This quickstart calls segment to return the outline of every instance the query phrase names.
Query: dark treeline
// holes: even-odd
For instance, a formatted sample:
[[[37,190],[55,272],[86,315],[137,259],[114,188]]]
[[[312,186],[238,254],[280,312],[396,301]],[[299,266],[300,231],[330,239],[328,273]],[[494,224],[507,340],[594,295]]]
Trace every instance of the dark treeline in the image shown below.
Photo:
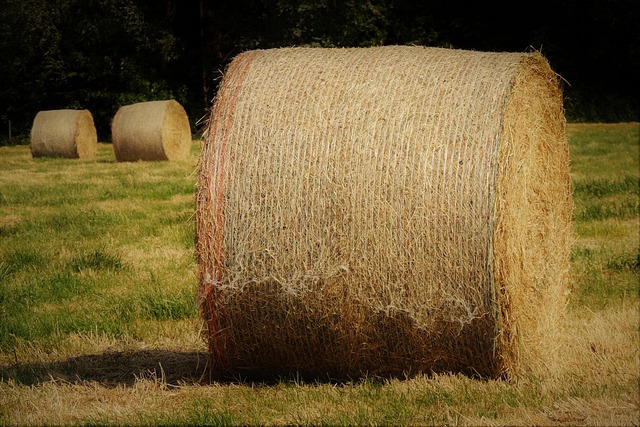
[[[564,80],[565,104],[568,119],[574,121],[638,121],[640,114],[637,84],[640,68],[640,0],[565,0],[547,1],[523,0],[507,7],[484,2],[386,0],[0,0],[0,139],[7,143],[27,142],[33,117],[40,110],[67,108],[88,108],[93,114],[101,140],[108,140],[110,121],[120,105],[147,100],[174,98],[186,106],[195,134],[200,130],[196,122],[206,114],[225,66],[237,53],[249,49],[294,46],[340,47],[409,44],[492,51],[541,51]]]

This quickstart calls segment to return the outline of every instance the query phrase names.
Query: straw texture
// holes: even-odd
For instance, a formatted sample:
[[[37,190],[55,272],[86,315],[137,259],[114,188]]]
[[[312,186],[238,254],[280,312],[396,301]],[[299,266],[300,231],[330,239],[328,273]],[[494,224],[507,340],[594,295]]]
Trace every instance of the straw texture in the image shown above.
[[[64,109],[57,110],[40,111],[34,119],[31,132],[31,151],[33,157],[60,157],[76,159],[89,159],[95,157],[98,145],[97,134],[91,112],[87,110],[76,110]]]
[[[398,375],[450,371],[509,378],[553,370],[568,285],[571,197],[567,147],[561,95],[556,76],[539,53],[491,53],[433,48],[390,46],[371,48],[330,49],[292,48],[244,52],[229,65],[215,100],[201,153],[196,222],[196,242],[201,272],[199,300],[207,331],[213,370],[217,375],[281,375],[293,372],[316,376]]]
[[[120,162],[165,160],[172,161],[180,161],[186,159],[189,155],[191,144],[191,132],[188,117],[183,107],[176,100],[166,100],[164,101],[153,101],[138,103],[121,107],[115,115],[111,125],[113,146],[116,158]]]

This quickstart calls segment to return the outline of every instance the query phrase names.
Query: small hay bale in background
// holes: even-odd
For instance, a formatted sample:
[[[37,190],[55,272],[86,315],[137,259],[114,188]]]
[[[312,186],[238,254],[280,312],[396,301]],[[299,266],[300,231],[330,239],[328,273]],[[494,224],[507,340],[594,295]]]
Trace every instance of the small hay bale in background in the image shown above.
[[[176,100],[166,100],[136,103],[119,108],[111,124],[113,147],[118,162],[133,161],[159,161],[163,160],[176,161],[185,160],[189,156],[191,145],[191,132],[188,117],[183,107]]]
[[[547,373],[554,369],[568,286],[570,243],[571,190],[562,98],[556,75],[539,53],[498,53],[401,46],[337,49],[290,48],[244,52],[229,65],[215,100],[201,154],[197,201],[196,234],[201,276],[199,295],[214,372],[219,375],[285,375],[292,372],[315,376],[395,375],[452,371],[498,378]]]
[[[31,132],[31,151],[33,157],[60,157],[78,159],[89,159],[95,157],[98,145],[97,134],[91,112],[87,110],[79,110],[63,109],[57,110],[40,111],[34,119]]]

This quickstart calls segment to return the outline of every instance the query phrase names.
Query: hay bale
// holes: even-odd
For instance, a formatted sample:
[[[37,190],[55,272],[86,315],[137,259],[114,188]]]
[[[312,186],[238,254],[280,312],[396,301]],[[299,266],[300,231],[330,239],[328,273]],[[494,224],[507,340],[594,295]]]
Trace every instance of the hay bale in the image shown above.
[[[201,156],[197,200],[196,235],[201,277],[199,296],[214,374],[281,375],[295,371],[302,375],[325,376],[392,375],[451,371],[500,378],[543,373],[553,369],[568,285],[570,238],[571,193],[562,99],[556,75],[539,53],[496,53],[430,48],[393,46],[389,47],[334,49],[291,48],[245,52],[233,60],[226,72],[212,110]]]
[[[189,156],[191,145],[191,132],[188,117],[183,107],[176,100],[166,100],[136,103],[119,108],[111,124],[113,147],[118,162],[143,160],[150,161],[160,160],[178,161],[185,160]]]
[[[79,110],[63,109],[59,110],[39,111],[34,119],[31,132],[31,151],[33,157],[61,157],[77,159],[87,159],[95,157],[98,145],[97,134],[91,112],[87,110]]]

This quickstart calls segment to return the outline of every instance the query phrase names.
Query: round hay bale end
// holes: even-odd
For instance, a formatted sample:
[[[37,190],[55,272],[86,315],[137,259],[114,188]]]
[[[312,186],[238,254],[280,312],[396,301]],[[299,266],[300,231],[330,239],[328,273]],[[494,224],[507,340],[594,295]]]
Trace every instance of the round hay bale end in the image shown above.
[[[401,46],[340,49],[294,48],[250,51],[237,56],[228,67],[213,106],[201,154],[197,196],[196,235],[201,277],[198,298],[206,327],[213,372],[218,375],[300,375],[343,377],[366,375],[398,376],[415,373],[458,372],[500,379],[548,373],[555,365],[568,285],[572,203],[562,98],[557,76],[539,53],[498,53]]]
[[[191,132],[188,117],[183,107],[176,100],[163,100],[138,103],[121,107],[115,115],[111,125],[113,146],[117,161],[122,162],[147,161],[180,161],[188,158],[191,146]]]
[[[98,145],[97,134],[91,112],[87,110],[79,110],[63,109],[57,110],[40,111],[34,119],[31,132],[31,152],[33,157],[61,157],[75,159],[90,159],[95,157]]]

